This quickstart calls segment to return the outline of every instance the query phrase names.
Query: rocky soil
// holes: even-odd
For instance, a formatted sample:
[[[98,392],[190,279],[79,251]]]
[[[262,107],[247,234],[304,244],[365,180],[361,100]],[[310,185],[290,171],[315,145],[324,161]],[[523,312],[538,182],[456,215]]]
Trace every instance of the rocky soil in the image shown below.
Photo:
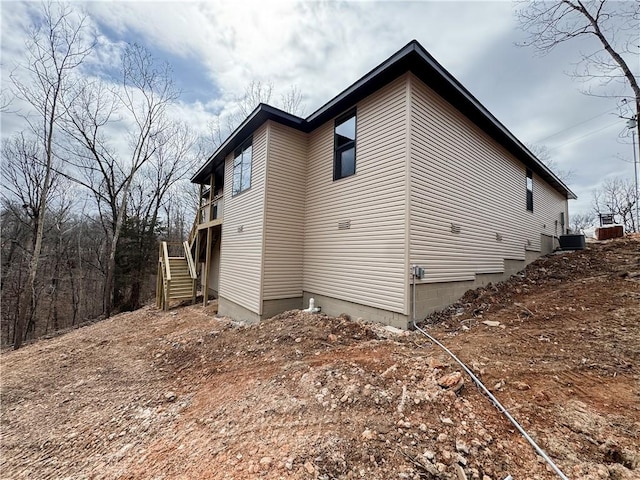
[[[250,327],[215,315],[215,307],[181,306],[165,313],[149,306],[1,355],[1,478],[242,479],[497,479],[547,479],[558,478],[525,440],[452,359],[419,332],[404,332],[345,317],[334,318],[294,311]],[[544,257],[507,282],[468,292],[458,304],[425,320],[421,327],[445,344],[465,362],[571,479],[639,479],[640,467],[640,242],[632,238],[589,245],[588,250]]]

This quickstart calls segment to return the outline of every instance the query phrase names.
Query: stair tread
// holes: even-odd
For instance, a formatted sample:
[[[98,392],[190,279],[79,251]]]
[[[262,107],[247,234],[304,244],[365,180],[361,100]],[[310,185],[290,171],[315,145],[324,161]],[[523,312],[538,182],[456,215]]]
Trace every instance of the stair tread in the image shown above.
[[[164,290],[162,295],[165,308],[167,300],[177,300],[193,298],[195,283],[195,279],[191,276],[190,261],[189,256],[193,257],[193,253],[195,243],[192,238],[189,252],[179,256],[169,256],[166,260],[161,256],[160,260],[164,273],[167,269],[171,276],[170,282],[163,278]],[[176,253],[182,250],[174,250]]]

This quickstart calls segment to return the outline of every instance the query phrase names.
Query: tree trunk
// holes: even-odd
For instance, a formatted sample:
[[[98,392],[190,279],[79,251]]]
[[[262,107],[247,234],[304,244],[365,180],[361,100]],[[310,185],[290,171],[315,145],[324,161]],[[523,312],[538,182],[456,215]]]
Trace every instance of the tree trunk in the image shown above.
[[[117,245],[122,229],[126,212],[127,201],[133,178],[135,172],[131,172],[125,186],[122,190],[122,201],[119,209],[117,215],[112,238],[107,270],[106,282],[104,296],[104,314],[107,319],[111,316],[113,305],[113,294],[115,282],[116,255],[117,249]]]
[[[36,223],[36,237],[32,257],[29,263],[28,275],[24,290],[24,295],[20,305],[16,324],[14,349],[19,349],[24,341],[25,333],[25,327],[27,319],[31,320],[32,312],[35,301],[35,285],[41,250],[44,230],[44,224],[43,220],[46,212],[46,203],[44,199],[46,194],[48,194],[48,186],[50,175],[50,170],[48,167],[43,187],[41,204],[38,217]]]
[[[25,289],[27,294],[19,311],[18,320],[16,326],[16,339],[14,345],[14,349],[20,349],[24,338],[24,326],[28,315],[31,320],[32,308],[35,303],[35,284],[42,247],[42,243],[44,232],[44,223],[47,205],[47,199],[51,182],[52,168],[52,150],[53,132],[55,119],[57,102],[57,98],[59,91],[60,84],[59,82],[52,100],[52,106],[50,116],[44,120],[47,124],[48,128],[45,147],[46,161],[45,177],[42,186],[39,209],[36,219],[36,233],[33,252],[29,265],[28,281]]]

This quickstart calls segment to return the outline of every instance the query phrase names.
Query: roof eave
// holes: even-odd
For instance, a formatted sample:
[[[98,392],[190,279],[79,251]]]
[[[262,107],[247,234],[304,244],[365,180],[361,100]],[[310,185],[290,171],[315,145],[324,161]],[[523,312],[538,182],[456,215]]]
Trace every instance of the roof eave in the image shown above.
[[[534,155],[459,82],[422,47],[415,39],[401,49],[306,118],[309,130],[313,129],[351,107],[367,95],[408,71],[412,72],[482,128],[524,163],[545,179],[557,190],[569,199],[578,198],[555,174]]]
[[[258,128],[264,123],[269,120],[273,120],[288,126],[299,129],[304,129],[305,120],[301,118],[283,111],[275,107],[261,103],[247,117],[226,139],[207,160],[201,168],[190,179],[192,183],[204,183],[213,172],[216,166],[224,161],[227,155],[236,148]]]
[[[456,79],[425,50],[420,44],[416,42],[414,50],[428,66],[432,69],[452,87],[462,100],[466,101],[471,108],[475,110],[481,116],[479,120],[470,118],[481,127],[482,119],[489,122],[490,129],[496,129],[497,136],[488,132],[492,137],[502,137],[503,141],[497,138],[499,142],[526,165],[531,167],[551,185],[568,199],[577,199],[576,195],[542,162],[495,117]],[[430,83],[421,78],[426,84]],[[452,100],[444,96],[447,101]],[[462,112],[468,116],[468,112]]]
[[[508,150],[517,158],[543,178],[568,199],[578,198],[555,174],[534,155],[461,84],[420,45],[415,39],[340,93],[305,119],[300,118],[265,104],[260,104],[214,153],[205,164],[190,180],[196,183],[202,183],[219,162],[223,162],[225,157],[264,122],[270,119],[305,132],[309,132],[351,107],[363,98],[376,91],[408,71],[412,72]]]

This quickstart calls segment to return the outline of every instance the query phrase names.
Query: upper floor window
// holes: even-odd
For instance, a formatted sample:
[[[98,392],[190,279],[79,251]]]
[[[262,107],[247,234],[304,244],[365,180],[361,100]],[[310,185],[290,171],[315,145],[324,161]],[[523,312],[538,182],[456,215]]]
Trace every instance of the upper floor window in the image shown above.
[[[250,139],[234,152],[233,167],[233,181],[232,194],[236,195],[250,188],[251,184],[252,151],[252,139]]]
[[[334,131],[334,173],[333,178],[336,180],[355,174],[356,164],[356,112],[353,110],[336,120]]]
[[[526,171],[526,209],[533,212],[533,181],[532,172],[529,168]]]

